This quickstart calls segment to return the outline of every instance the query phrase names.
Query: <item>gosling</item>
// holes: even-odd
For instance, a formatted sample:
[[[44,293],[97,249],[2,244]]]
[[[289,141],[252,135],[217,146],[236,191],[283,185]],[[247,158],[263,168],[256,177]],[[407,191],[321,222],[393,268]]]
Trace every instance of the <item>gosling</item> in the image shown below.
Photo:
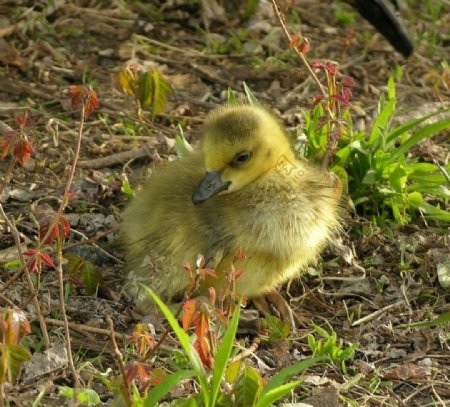
[[[189,276],[183,267],[184,262],[194,265],[199,254],[203,255],[209,268],[216,270],[218,278],[206,279],[198,295],[206,294],[207,287],[221,288],[226,282],[226,274],[236,253],[242,250],[246,257],[238,261],[236,268],[245,270],[236,281],[237,293],[253,299],[261,311],[268,312],[271,304],[278,309],[283,318],[293,321],[288,307],[276,290],[281,284],[299,275],[305,267],[317,261],[320,253],[340,224],[340,191],[327,173],[297,158],[287,135],[276,119],[263,108],[249,105],[235,105],[216,109],[208,115],[202,131],[201,148],[180,159],[161,165],[146,182],[123,214],[122,229],[125,238],[127,275],[125,289],[134,300],[138,312],[151,315],[154,306],[140,284],[148,285],[167,303],[177,302],[189,284]]]

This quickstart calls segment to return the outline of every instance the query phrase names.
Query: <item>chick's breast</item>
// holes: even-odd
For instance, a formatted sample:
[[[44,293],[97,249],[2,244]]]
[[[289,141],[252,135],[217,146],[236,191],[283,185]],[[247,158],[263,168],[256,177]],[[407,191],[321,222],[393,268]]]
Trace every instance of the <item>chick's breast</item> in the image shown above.
[[[221,219],[229,235],[234,237],[219,268],[228,268],[232,257],[239,248],[246,254],[245,260],[241,260],[235,265],[244,271],[237,281],[237,292],[250,297],[259,295],[298,275],[307,265],[316,262],[321,251],[327,243],[333,233],[339,226],[339,195],[336,188],[325,174],[318,169],[299,161],[268,172],[251,185],[233,194],[218,196],[210,202],[211,208],[223,213]],[[294,164],[296,171],[291,171]]]

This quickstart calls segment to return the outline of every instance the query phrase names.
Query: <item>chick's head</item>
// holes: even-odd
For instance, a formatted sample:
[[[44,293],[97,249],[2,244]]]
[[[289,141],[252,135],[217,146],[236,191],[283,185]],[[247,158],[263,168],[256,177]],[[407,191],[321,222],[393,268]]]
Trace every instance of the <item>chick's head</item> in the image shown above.
[[[240,105],[219,108],[211,113],[204,124],[202,140],[202,149],[206,175],[201,181],[192,198],[194,203],[199,203],[218,193],[224,194],[234,192],[246,187],[268,171],[274,168],[281,161],[293,159],[294,154],[287,136],[285,132],[274,117],[262,108],[248,105]]]

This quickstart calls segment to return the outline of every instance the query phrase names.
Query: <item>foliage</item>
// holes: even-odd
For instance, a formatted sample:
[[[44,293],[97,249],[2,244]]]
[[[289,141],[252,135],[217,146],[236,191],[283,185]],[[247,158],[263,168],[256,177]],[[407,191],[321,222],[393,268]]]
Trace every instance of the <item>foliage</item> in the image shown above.
[[[124,92],[129,95],[134,97],[137,106],[138,114],[141,118],[142,114],[141,109],[151,106],[151,114],[153,118],[163,112],[166,108],[168,97],[175,92],[167,79],[156,69],[141,73],[136,66],[129,66],[124,68],[119,72],[118,81]]]
[[[418,211],[427,218],[450,222],[450,213],[437,204],[428,203],[428,196],[435,201],[439,199],[446,201],[450,198],[449,181],[448,175],[450,166],[420,162],[415,158],[409,156],[410,150],[423,140],[450,128],[450,121],[445,119],[435,121],[427,125],[426,120],[438,115],[441,111],[395,126],[391,124],[395,110],[395,90],[393,77],[388,82],[388,98],[381,96],[378,106],[378,114],[369,133],[353,131],[349,110],[343,111],[343,118],[348,124],[342,133],[330,170],[336,173],[347,188],[355,206],[363,205],[364,210],[368,213],[382,215],[389,209],[397,223],[404,224],[411,220],[411,214]],[[324,107],[319,104],[309,113],[304,113],[306,125],[305,130],[308,140],[305,154],[307,158],[314,159],[328,149],[328,132],[323,125]]]
[[[359,344],[352,344],[351,346],[344,348],[343,339],[338,340],[337,335],[334,331],[330,334],[322,328],[316,325],[312,325],[313,331],[323,338],[323,339],[316,340],[313,334],[308,334],[308,344],[314,356],[327,356],[332,362],[340,364],[344,373],[346,373],[345,361],[353,359]]]
[[[95,265],[88,261],[78,256],[74,255],[68,255],[64,257],[67,261],[67,272],[71,279],[75,284],[83,286],[85,288],[88,295],[93,295],[96,291],[98,287],[102,280],[101,272]]]
[[[10,309],[4,309],[0,315],[0,385],[2,389],[6,382],[14,384],[19,374],[21,366],[25,361],[29,360],[31,356],[27,349],[21,343],[24,335],[31,332],[29,323],[24,314],[21,312]]]
[[[311,358],[297,363],[282,370],[265,385],[259,372],[241,361],[230,363],[230,358],[239,320],[240,310],[239,306],[236,307],[229,324],[213,357],[213,363],[209,375],[201,356],[186,332],[180,326],[175,317],[164,303],[149,288],[145,289],[157,304],[169,323],[190,362],[192,370],[180,370],[165,378],[161,383],[151,390],[144,404],[146,406],[153,406],[165,396],[178,382],[182,378],[196,377],[199,383],[199,394],[192,396],[187,400],[178,400],[172,405],[176,406],[187,405],[211,407],[218,406],[253,407],[266,407],[285,396],[300,384],[299,380],[286,383],[291,377],[320,362],[324,358]],[[223,379],[229,383],[230,392],[225,392],[221,385]]]
[[[66,398],[71,400],[75,400],[79,403],[84,406],[93,406],[100,405],[101,401],[99,396],[94,390],[86,388],[76,389],[76,390],[66,386],[60,386],[59,389],[60,394]]]

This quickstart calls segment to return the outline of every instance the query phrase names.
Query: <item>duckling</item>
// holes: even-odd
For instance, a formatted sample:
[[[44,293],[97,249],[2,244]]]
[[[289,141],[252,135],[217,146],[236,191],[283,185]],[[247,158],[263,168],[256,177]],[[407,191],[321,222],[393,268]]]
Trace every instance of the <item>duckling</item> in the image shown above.
[[[137,309],[142,313],[150,313],[152,308],[148,296],[141,288],[140,282],[150,287],[167,303],[173,302],[189,286],[189,275],[183,268],[184,263],[194,264],[199,254],[204,256],[207,266],[216,270],[218,278],[207,278],[199,290],[199,295],[207,293],[207,287],[221,288],[226,282],[225,274],[238,250],[244,251],[245,258],[239,260],[235,267],[245,270],[236,281],[236,292],[254,300],[267,313],[269,304],[275,305],[283,316],[292,321],[287,305],[276,290],[281,284],[299,275],[306,266],[316,262],[320,253],[340,224],[340,191],[324,171],[296,157],[287,134],[275,118],[263,108],[249,105],[234,105],[218,108],[209,114],[203,126],[201,148],[180,159],[161,165],[145,183],[123,214],[122,229],[125,238],[127,273],[125,289],[135,301]]]

